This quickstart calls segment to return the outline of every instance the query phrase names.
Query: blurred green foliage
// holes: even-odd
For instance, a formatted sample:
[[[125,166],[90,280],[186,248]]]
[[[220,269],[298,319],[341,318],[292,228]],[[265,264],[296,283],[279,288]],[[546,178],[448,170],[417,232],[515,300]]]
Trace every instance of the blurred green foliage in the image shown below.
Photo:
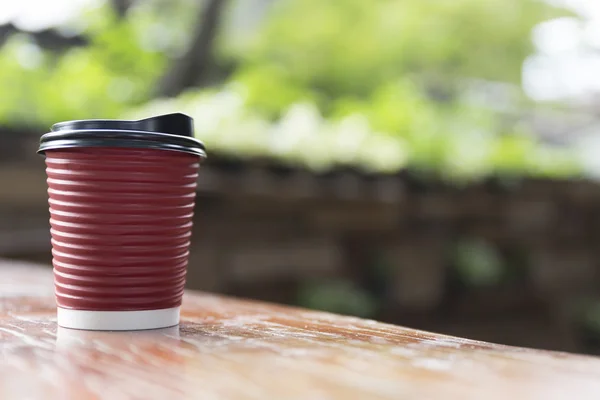
[[[491,173],[566,176],[578,172],[579,166],[567,151],[541,146],[517,120],[532,107],[520,90],[521,67],[526,58],[533,50],[530,33],[535,24],[557,16],[564,15],[565,11],[536,0],[439,0],[427,1],[381,0],[370,2],[358,0],[290,0],[277,2],[259,31],[242,39],[243,34],[222,38],[221,56],[238,62],[239,67],[232,80],[243,88],[240,92],[246,108],[267,120],[285,121],[298,104],[313,104],[327,123],[313,127],[315,139],[323,137],[322,146],[331,145],[326,136],[332,126],[338,127],[336,143],[348,142],[349,155],[340,157],[335,149],[329,149],[329,163],[315,162],[313,148],[300,139],[297,151],[306,153],[292,158],[312,166],[345,164],[344,159],[378,171],[393,171],[405,166],[439,172],[452,179],[477,178]],[[498,82],[502,83],[500,95],[485,102],[469,98],[469,93],[489,93]],[[379,162],[366,163],[361,160],[365,148],[374,149],[369,154]],[[395,144],[384,143],[386,137],[394,138]]]
[[[597,298],[592,298],[590,299],[582,299],[577,306],[576,310],[580,314],[579,317],[584,327],[600,335],[600,300]]]
[[[532,50],[530,31],[537,23],[566,13],[539,0],[372,0],[277,0],[253,30],[238,29],[226,20],[217,43],[217,65],[234,65],[232,76],[212,89],[193,89],[174,99],[152,100],[158,81],[170,62],[188,48],[199,7],[206,3],[192,0],[148,0],[135,3],[123,20],[114,15],[108,3],[87,13],[67,28],[86,35],[91,45],[57,54],[42,50],[25,36],[13,36],[0,52],[0,84],[4,89],[0,110],[0,124],[46,126],[60,120],[141,116],[163,112],[183,111],[195,117],[198,134],[211,150],[246,156],[272,156],[320,170],[339,165],[357,165],[370,171],[393,172],[406,166],[438,173],[453,179],[475,179],[491,173],[566,176],[579,172],[579,165],[568,151],[541,146],[518,121],[533,106],[520,92],[521,65]],[[242,0],[229,2],[232,8],[240,5]]]
[[[223,54],[242,63],[236,78],[248,86],[248,103],[274,116],[294,102],[315,99],[327,115],[351,101],[383,102],[390,95],[389,84],[410,79],[419,83],[414,86],[404,85],[400,91],[392,90],[394,99],[404,101],[420,96],[413,91],[429,91],[444,97],[458,95],[465,78],[478,78],[493,81],[520,83],[522,62],[533,51],[529,33],[537,23],[565,13],[539,0],[432,0],[428,1],[382,0],[367,1],[359,0],[288,0],[275,2],[272,10],[261,29],[249,39],[240,40],[236,37],[224,40]],[[398,124],[388,128],[398,130],[405,125]]]
[[[378,310],[378,305],[377,300],[368,293],[351,282],[343,280],[335,280],[337,281],[319,282],[306,282],[299,288],[297,302],[299,306],[326,311],[339,314],[353,315],[365,318],[373,318]]]
[[[502,280],[505,268],[502,258],[496,249],[489,243],[480,239],[465,238],[457,243],[453,256],[452,264],[454,267],[460,280],[467,286],[478,287],[493,286],[498,284]]]
[[[579,172],[579,166],[574,156],[567,150],[542,145],[529,135],[517,132],[501,135],[485,130],[479,125],[468,126],[463,120],[451,127],[452,115],[445,120],[446,125],[440,120],[434,119],[427,122],[438,129],[415,131],[405,135],[374,130],[365,114],[355,113],[339,118],[324,118],[314,103],[309,102],[292,104],[278,119],[271,121],[247,105],[243,86],[231,85],[217,91],[190,92],[173,99],[159,99],[127,114],[127,118],[139,118],[178,110],[194,117],[197,136],[202,139],[213,152],[226,153],[239,157],[269,156],[319,171],[324,171],[337,166],[357,166],[369,172],[393,173],[407,166],[438,174],[458,182],[481,178],[491,174],[514,176],[525,174],[541,177],[566,177]]]
[[[86,34],[90,41],[90,46],[73,48],[59,54],[43,50],[24,34],[12,36],[0,51],[0,85],[3,89],[3,100],[0,104],[0,121],[6,125],[22,125],[45,126],[57,121],[74,119],[118,117],[128,106],[148,100],[153,89],[151,83],[156,79],[164,64],[165,59],[160,53],[142,50],[134,24],[124,20],[120,21],[106,6],[84,17]]]

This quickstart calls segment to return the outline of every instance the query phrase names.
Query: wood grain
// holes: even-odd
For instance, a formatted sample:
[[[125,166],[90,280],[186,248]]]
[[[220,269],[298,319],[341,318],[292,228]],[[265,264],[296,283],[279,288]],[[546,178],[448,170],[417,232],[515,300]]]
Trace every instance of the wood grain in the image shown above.
[[[0,266],[0,399],[375,399],[597,399],[600,394],[600,362],[597,358],[509,347],[441,335],[360,319],[192,292],[185,294],[181,326],[162,330],[138,332],[92,332],[58,329],[55,322],[55,307],[50,269],[13,264]]]

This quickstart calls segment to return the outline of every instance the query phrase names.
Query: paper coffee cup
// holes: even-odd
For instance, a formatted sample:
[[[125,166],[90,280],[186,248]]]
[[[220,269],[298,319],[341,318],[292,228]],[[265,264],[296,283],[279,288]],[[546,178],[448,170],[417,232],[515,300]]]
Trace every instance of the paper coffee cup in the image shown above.
[[[53,261],[58,325],[67,328],[97,330],[132,330],[161,328],[178,325],[187,268],[198,168],[205,155],[203,143],[193,138],[192,119],[182,114],[171,114],[139,121],[94,120],[65,122],[54,125],[51,132],[42,136],[39,152],[45,155],[49,198]]]

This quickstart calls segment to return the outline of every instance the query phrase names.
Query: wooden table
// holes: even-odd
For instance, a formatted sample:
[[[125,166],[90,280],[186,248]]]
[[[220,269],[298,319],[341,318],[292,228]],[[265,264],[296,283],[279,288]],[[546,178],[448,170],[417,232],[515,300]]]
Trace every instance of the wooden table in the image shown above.
[[[281,399],[600,399],[600,359],[589,357],[509,347],[441,335],[355,318],[190,292],[185,296],[181,326],[162,330],[138,332],[88,332],[56,328],[51,270],[26,265],[1,263],[0,272],[0,399]]]

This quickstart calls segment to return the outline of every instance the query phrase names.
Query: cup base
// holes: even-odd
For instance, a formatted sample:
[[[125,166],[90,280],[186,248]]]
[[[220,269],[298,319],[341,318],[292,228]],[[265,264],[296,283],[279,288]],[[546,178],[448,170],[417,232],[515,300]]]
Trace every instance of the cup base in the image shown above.
[[[60,327],[85,330],[121,331],[130,330],[139,330],[156,329],[170,327],[179,324],[180,314],[180,307],[156,310],[128,311],[100,311],[78,310],[57,307],[57,323]]]

